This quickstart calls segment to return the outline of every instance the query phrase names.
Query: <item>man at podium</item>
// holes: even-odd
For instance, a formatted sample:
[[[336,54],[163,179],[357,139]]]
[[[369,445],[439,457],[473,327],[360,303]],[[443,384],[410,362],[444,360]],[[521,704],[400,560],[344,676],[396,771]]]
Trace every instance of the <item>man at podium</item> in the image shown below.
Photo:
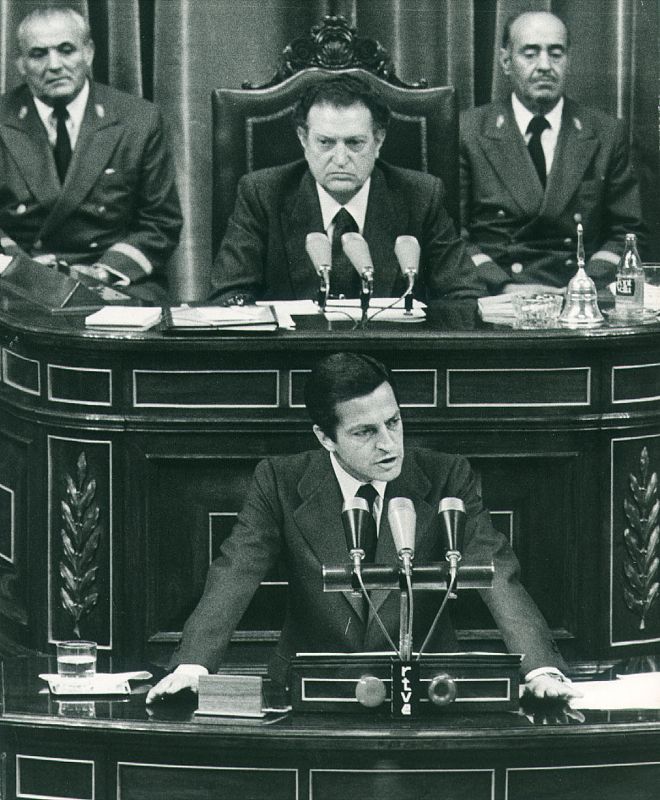
[[[279,559],[284,559],[289,583],[286,619],[268,670],[274,681],[286,686],[289,661],[296,652],[352,652],[389,650],[387,640],[375,619],[341,592],[322,592],[322,564],[349,562],[341,520],[342,504],[356,496],[367,498],[375,522],[374,563],[396,563],[396,551],[384,506],[393,496],[412,499],[417,516],[415,558],[422,564],[444,558],[437,518],[440,499],[451,496],[462,499],[467,513],[464,558],[494,563],[493,587],[481,593],[510,651],[523,654],[521,670],[532,695],[567,698],[577,693],[564,676],[565,665],[540,612],[518,580],[519,564],[505,537],[495,531],[480,498],[474,474],[465,458],[424,449],[404,447],[403,427],[395,385],[387,368],[370,356],[340,352],[323,358],[313,369],[305,388],[305,402],[321,449],[298,454],[268,458],[258,464],[244,504],[232,532],[210,568],[203,596],[185,625],[180,645],[172,658],[173,671],[150,690],[147,703],[187,688],[196,689],[199,676],[218,669],[232,634],[263,578]],[[419,645],[427,635],[438,607],[434,592],[422,592],[416,601],[413,640]],[[435,631],[429,649],[437,652],[459,650],[450,619],[445,616]],[[380,606],[379,614],[390,636],[396,636],[399,624],[398,592],[392,590]]]
[[[159,302],[166,298],[164,268],[178,241],[182,222],[175,182],[174,164],[165,140],[161,117],[154,104],[89,80],[94,50],[87,21],[70,7],[37,7],[18,25],[18,70],[26,82],[0,99],[0,251],[10,256],[24,254],[60,271],[91,276],[96,282],[127,287],[130,294]]]

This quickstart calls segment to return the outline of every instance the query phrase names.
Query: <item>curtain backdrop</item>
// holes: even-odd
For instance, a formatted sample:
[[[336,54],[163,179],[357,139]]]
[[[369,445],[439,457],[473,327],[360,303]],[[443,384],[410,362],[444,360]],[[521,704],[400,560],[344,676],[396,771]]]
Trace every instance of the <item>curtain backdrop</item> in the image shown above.
[[[658,188],[659,132],[658,104],[660,47],[658,39],[659,0],[369,0],[74,0],[70,4],[88,15],[96,47],[94,78],[157,102],[164,111],[175,151],[178,183],[186,222],[180,246],[169,269],[172,291],[182,300],[200,299],[207,293],[210,261],[211,133],[210,90],[216,86],[239,87],[244,80],[261,84],[274,74],[280,52],[292,38],[303,35],[327,13],[344,14],[362,35],[378,39],[392,56],[400,78],[410,81],[426,78],[430,86],[455,84],[462,109],[506,94],[506,86],[497,64],[503,22],[512,11],[538,9],[553,10],[565,19],[571,31],[573,64],[567,92],[578,100],[598,107],[627,121],[635,159],[642,181],[646,216],[653,235],[647,256],[660,261],[660,204]],[[14,65],[16,24],[37,2],[33,0],[0,0],[0,92],[7,91],[20,81]]]

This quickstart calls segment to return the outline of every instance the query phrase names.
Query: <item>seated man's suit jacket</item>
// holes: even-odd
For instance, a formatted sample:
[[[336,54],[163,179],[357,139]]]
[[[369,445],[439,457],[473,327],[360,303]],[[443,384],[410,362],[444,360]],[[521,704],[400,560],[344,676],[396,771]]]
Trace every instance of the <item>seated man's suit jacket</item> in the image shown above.
[[[316,299],[320,281],[305,250],[307,233],[324,231],[316,184],[304,160],[283,166],[259,170],[243,176],[239,182],[236,204],[213,268],[213,299],[221,301],[238,293],[245,293],[259,300]],[[379,297],[400,296],[407,287],[394,253],[395,240],[400,235],[413,235],[419,240],[422,252],[416,294],[420,300],[475,298],[479,293],[475,269],[443,205],[444,188],[440,179],[427,174],[378,162],[372,174],[363,236],[369,245],[375,269],[374,294]]]
[[[223,544],[220,556],[211,564],[202,598],[184,627],[181,644],[174,654],[171,665],[186,663],[202,664],[212,671],[217,670],[233,633],[261,580],[280,557],[285,563],[289,583],[286,615],[281,636],[268,669],[273,679],[285,684],[290,657],[297,652],[332,652],[379,651],[391,649],[372,615],[365,620],[362,599],[352,597],[350,593],[323,593],[322,564],[347,564],[349,560],[341,519],[342,497],[327,451],[321,450],[263,460],[257,467],[244,505],[231,534]],[[401,475],[387,486],[385,504],[390,497],[403,496],[412,498],[417,513],[415,563],[444,560],[437,518],[438,501],[449,495],[463,498],[468,516],[463,557],[493,561],[495,568],[494,587],[482,593],[510,651],[524,654],[522,673],[547,665],[565,669],[544,619],[518,579],[519,564],[505,538],[494,530],[477,492],[475,478],[466,459],[412,447],[406,451]],[[416,592],[413,645],[419,647],[426,636],[441,600],[436,592]],[[398,642],[399,591],[374,590],[371,597],[394,642]],[[397,556],[385,508],[381,518],[375,563],[396,564]],[[457,650],[457,641],[447,615],[438,626],[428,652]]]
[[[483,252],[493,260],[477,267],[479,274],[491,293],[497,293],[505,283],[538,283],[564,287],[576,272],[577,223],[582,221],[588,272],[599,288],[614,278],[616,257],[621,254],[626,232],[642,233],[640,196],[637,181],[630,162],[623,125],[597,110],[582,106],[565,98],[561,127],[545,194],[514,116],[511,101],[493,103],[462,113],[460,122],[461,184],[461,228],[472,256]],[[599,257],[604,251],[610,254],[609,259]]]
[[[25,85],[0,98],[0,247],[8,256],[22,252],[32,257],[50,253],[69,264],[91,264],[100,262],[128,277],[132,283],[165,283],[164,268],[177,243],[182,222],[176,187],[173,161],[165,140],[160,113],[154,104],[97,83],[90,83],[89,98],[64,185],[60,184],[46,130],[38,115],[30,92]]]

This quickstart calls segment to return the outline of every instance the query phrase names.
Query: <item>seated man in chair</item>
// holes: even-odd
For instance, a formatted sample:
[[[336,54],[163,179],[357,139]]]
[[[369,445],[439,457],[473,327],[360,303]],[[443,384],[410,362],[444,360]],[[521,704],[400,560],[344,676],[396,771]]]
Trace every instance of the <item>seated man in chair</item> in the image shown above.
[[[0,98],[0,253],[10,256],[26,255],[53,268],[90,277],[95,283],[116,284],[135,297],[159,303],[166,301],[165,266],[177,244],[182,223],[172,158],[166,141],[160,113],[153,104],[90,80],[94,49],[87,21],[73,8],[44,6],[34,9],[20,23],[17,34],[19,53],[17,67],[26,83]]]
[[[422,248],[416,295],[421,301],[466,300],[479,296],[475,270],[444,206],[442,181],[428,174],[400,168],[377,161],[386,133],[390,110],[373,88],[355,75],[339,75],[316,83],[299,98],[294,117],[305,159],[287,165],[255,171],[241,178],[235,208],[214,264],[212,301],[223,305],[249,303],[259,300],[314,299],[320,282],[304,247],[308,232],[325,232],[332,243],[331,294],[358,297],[359,278],[342,251],[340,236],[347,231],[361,232],[369,245],[374,265],[374,296],[401,296],[407,287],[394,253],[395,240],[401,235],[415,235]]]

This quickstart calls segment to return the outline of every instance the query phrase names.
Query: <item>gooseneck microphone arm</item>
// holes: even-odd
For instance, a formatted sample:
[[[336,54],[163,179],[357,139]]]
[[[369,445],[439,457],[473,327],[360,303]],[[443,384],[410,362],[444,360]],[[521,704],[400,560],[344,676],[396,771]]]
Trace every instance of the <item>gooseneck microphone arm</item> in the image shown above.
[[[402,274],[407,278],[408,286],[404,295],[404,300],[405,306],[404,315],[411,316],[413,307],[413,295],[414,285],[419,269],[421,250],[418,240],[414,236],[406,235],[397,237],[394,250],[401,269]]]
[[[400,563],[400,635],[399,652],[401,661],[408,662],[412,659],[414,602],[412,584],[412,563],[414,555],[416,520],[416,514],[412,500],[404,497],[395,497],[390,500],[388,506],[388,520]]]
[[[360,300],[362,315],[362,324],[366,324],[370,299],[373,294],[374,268],[368,244],[361,234],[353,232],[342,234],[341,242],[344,252],[349,260],[360,276],[361,281]]]
[[[353,563],[353,569],[351,581],[353,595],[362,595],[365,599],[388,643],[394,652],[398,652],[397,648],[380,618],[365,586],[362,576],[362,564],[365,554],[362,544],[362,534],[371,515],[367,501],[360,497],[354,497],[344,503],[342,514],[342,522],[349,552]]]
[[[331,253],[331,244],[329,239],[325,233],[317,232],[312,232],[307,235],[305,243],[306,251],[320,279],[320,283],[317,298],[317,302],[319,307],[319,311],[323,312],[326,306],[330,291]]]
[[[449,573],[446,593],[424,641],[418,652],[417,660],[421,659],[422,654],[431,639],[448,601],[453,595],[458,575],[458,565],[460,561],[466,520],[466,514],[464,502],[459,497],[446,497],[439,502],[438,516],[445,552],[445,557],[449,565]]]

